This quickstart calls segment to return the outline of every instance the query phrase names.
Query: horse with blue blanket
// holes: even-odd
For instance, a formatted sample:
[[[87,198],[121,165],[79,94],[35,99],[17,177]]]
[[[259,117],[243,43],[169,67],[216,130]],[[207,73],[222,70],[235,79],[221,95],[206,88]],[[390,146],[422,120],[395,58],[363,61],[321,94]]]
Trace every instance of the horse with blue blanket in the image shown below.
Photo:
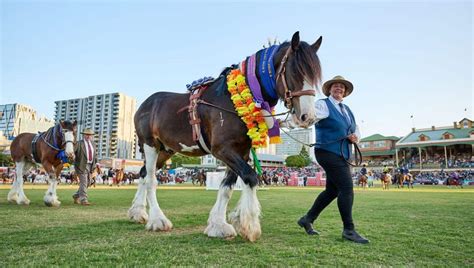
[[[44,132],[36,134],[32,133],[20,133],[12,142],[11,147],[11,155],[16,167],[16,178],[8,195],[8,201],[27,205],[31,202],[26,196],[23,189],[23,174],[33,167],[37,164],[41,164],[46,172],[46,179],[49,183],[49,187],[44,197],[44,203],[48,206],[59,206],[60,204],[56,192],[57,185],[60,179],[60,174],[64,163],[68,162],[74,159],[74,147],[77,122],[64,121],[62,120],[57,124]]]

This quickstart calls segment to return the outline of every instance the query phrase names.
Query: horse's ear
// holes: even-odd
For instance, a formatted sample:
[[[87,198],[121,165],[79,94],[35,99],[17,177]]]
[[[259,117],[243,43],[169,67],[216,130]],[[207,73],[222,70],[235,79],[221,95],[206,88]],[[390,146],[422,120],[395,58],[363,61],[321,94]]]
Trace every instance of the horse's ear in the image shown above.
[[[298,49],[300,41],[299,32],[298,30],[297,33],[296,31],[292,37],[291,44],[291,46],[293,51],[296,51]]]
[[[75,120],[74,119],[73,124],[74,127],[77,126],[77,120]]]
[[[321,45],[322,41],[322,36],[320,36],[317,41],[313,44],[311,46],[315,51],[316,52],[318,51]]]
[[[64,122],[65,124],[65,122],[62,118],[59,122],[60,126],[64,128],[65,126]]]

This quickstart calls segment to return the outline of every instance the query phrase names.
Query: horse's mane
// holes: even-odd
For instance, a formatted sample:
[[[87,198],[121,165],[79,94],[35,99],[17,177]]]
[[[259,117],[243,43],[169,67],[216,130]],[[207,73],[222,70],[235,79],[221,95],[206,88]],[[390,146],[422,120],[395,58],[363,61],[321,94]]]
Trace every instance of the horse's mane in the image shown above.
[[[318,85],[321,80],[321,67],[319,59],[314,51],[308,43],[302,41],[299,45],[293,58],[287,64],[287,70],[291,68],[292,71],[296,73],[296,76],[291,75],[288,79],[293,79],[292,84],[297,88],[302,88],[303,78],[309,79],[308,83],[309,82],[314,85]],[[281,46],[281,49],[286,48],[291,44],[288,42],[284,42]],[[301,78],[295,80],[294,78]]]

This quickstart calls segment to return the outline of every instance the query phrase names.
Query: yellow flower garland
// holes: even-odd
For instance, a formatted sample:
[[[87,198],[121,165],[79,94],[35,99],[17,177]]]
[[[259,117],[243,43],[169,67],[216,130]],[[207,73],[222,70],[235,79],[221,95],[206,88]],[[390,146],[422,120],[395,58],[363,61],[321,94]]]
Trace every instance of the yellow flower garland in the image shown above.
[[[257,107],[253,99],[251,91],[245,81],[245,78],[239,69],[235,69],[230,72],[227,77],[227,82],[228,90],[231,94],[231,98],[233,102],[236,111],[246,125],[248,130],[247,134],[251,139],[252,143],[252,147],[256,149],[267,147],[267,142],[268,128],[261,113],[261,108]]]

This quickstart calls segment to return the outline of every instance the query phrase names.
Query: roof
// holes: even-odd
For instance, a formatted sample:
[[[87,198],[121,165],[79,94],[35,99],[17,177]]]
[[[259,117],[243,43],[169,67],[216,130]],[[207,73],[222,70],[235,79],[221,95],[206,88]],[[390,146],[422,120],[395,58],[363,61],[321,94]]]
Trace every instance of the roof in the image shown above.
[[[474,131],[474,128],[441,128],[433,130],[431,129],[425,129],[417,130],[409,134],[396,143],[396,148],[411,147],[416,147],[439,146],[446,146],[456,144],[474,144],[474,138],[471,138],[470,133]],[[449,133],[455,136],[451,139],[443,139],[442,137],[444,133]],[[424,141],[419,141],[419,136],[421,135],[428,137],[428,140]]]
[[[393,149],[389,150],[385,150],[373,151],[365,151],[361,152],[362,154],[362,156],[378,156],[391,155],[395,155],[395,150]]]
[[[375,141],[388,140],[393,140],[397,141],[401,138],[394,136],[384,136],[380,134],[375,134],[361,139],[360,141],[363,142]]]

